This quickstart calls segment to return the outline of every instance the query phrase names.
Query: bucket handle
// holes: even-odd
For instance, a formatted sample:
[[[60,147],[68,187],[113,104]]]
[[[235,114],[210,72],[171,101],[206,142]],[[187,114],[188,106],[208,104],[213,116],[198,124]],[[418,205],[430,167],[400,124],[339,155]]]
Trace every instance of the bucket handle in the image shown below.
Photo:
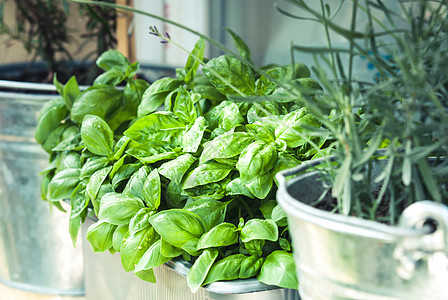
[[[289,169],[283,170],[278,172],[275,176],[280,185],[284,185],[286,182],[286,178],[289,176],[296,175],[304,172],[308,169],[314,167],[323,163],[324,162],[333,161],[336,159],[332,156],[328,156],[305,162],[295,167]]]

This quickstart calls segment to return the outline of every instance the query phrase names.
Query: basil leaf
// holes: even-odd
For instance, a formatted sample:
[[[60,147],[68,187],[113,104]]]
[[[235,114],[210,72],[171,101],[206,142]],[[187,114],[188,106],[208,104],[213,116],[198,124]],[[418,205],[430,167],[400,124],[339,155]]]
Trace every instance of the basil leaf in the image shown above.
[[[128,129],[123,134],[139,143],[143,143],[147,141],[168,142],[173,142],[185,129],[185,125],[177,116],[170,112],[157,112],[144,117],[138,120]]]
[[[89,151],[95,154],[102,156],[109,156],[113,153],[114,139],[114,135],[112,131],[104,120],[97,116],[93,115],[86,115],[83,120],[81,127],[81,137],[84,144]]]
[[[156,168],[146,177],[143,188],[143,196],[142,198],[146,204],[151,210],[155,210],[159,207],[161,199],[161,183],[159,174]]]
[[[73,121],[79,124],[81,124],[85,116],[89,114],[98,116],[104,120],[110,115],[108,114],[120,106],[122,100],[123,92],[114,88],[114,87],[106,85],[99,85],[97,86],[92,86],[80,94],[75,100],[72,107],[70,116]]]
[[[245,185],[256,198],[262,199],[266,198],[271,190],[273,183],[273,176],[272,172],[270,172],[256,177],[251,181],[247,183],[245,183]]]
[[[183,254],[185,252],[182,249],[175,247],[167,242],[162,238],[159,240],[161,241],[160,248],[160,254],[168,258],[172,258],[177,257]]]
[[[155,241],[158,237],[153,228],[149,226],[149,227],[134,233],[129,232],[124,236],[121,247],[121,262],[123,267],[126,272],[134,270],[136,265],[144,254]]]
[[[149,220],[151,224],[160,236],[167,242],[176,247],[180,248],[191,239],[199,238],[205,231],[205,225],[203,220],[196,214],[186,210],[180,209],[171,209],[162,211],[150,217]]]
[[[234,57],[223,55],[209,61],[203,68],[203,72],[218,91],[227,96],[232,95],[255,95],[255,76],[253,70],[246,64]]]
[[[122,54],[119,51],[111,49],[103,53],[97,58],[96,62],[97,66],[105,71],[111,70],[112,69],[116,69],[122,71],[120,72],[125,72],[129,65],[130,64],[128,59]]]
[[[229,131],[236,126],[243,123],[244,119],[241,114],[239,110],[238,105],[232,102],[228,101],[223,101],[218,105],[216,106],[204,115],[209,124],[212,129],[219,128],[226,130],[224,131]]]
[[[111,165],[110,167],[106,167],[95,172],[90,178],[86,187],[86,191],[91,200],[94,207],[95,213],[97,214],[99,210],[99,207],[98,194],[102,185],[105,181],[112,168]]]
[[[241,181],[243,183],[247,183],[255,179],[257,176],[262,175],[270,171],[274,166],[276,162],[277,158],[277,151],[273,144],[268,144],[267,146],[264,142],[256,141],[246,147],[242,152],[236,165],[236,167],[240,173]]]
[[[193,202],[185,206],[184,209],[192,212],[196,214],[202,218],[206,224],[205,228],[207,231],[216,226],[224,222],[226,214],[227,207],[231,201],[222,202],[217,200],[211,199],[205,198],[207,199],[200,199]]]
[[[266,259],[264,263],[261,268],[260,272],[257,278],[260,282],[270,285],[276,285],[280,287],[292,289],[298,289],[298,281],[296,273],[295,265],[292,252],[291,254],[283,250],[278,250],[271,253]]]
[[[241,183],[241,178],[237,178],[233,179],[226,187],[226,195],[243,195],[253,199],[255,197],[245,185]]]
[[[136,162],[138,163],[129,164],[125,164],[119,167],[115,174],[114,174],[112,173],[114,170],[112,169],[111,174],[110,177],[113,174],[112,181],[112,185],[115,190],[122,182],[123,182],[127,180],[141,167],[141,162]],[[115,169],[115,164],[114,167]]]
[[[86,238],[89,242],[94,252],[103,252],[111,248],[112,246],[113,235],[115,230],[117,226],[110,224],[103,220],[101,220],[88,227]]]
[[[225,28],[226,31],[231,35],[236,48],[238,51],[240,56],[244,59],[250,62],[251,62],[251,55],[249,47],[247,45],[242,38],[229,28]]]
[[[165,199],[169,207],[178,208],[183,208],[188,197],[184,195],[182,195],[182,190],[181,186],[172,181],[171,180],[166,189],[165,195]]]
[[[157,281],[152,270],[154,268],[161,265],[170,260],[170,257],[166,257],[161,254],[161,240],[159,239],[149,247],[149,248],[143,255],[135,267],[134,272],[138,277],[146,281],[154,283]],[[143,278],[142,278],[141,274],[144,274]]]
[[[218,158],[230,158],[239,155],[244,149],[246,147],[253,142],[254,138],[250,135],[246,133],[242,132],[230,132],[221,135],[215,138],[211,141],[207,143],[204,147],[199,163],[202,164],[210,160]]]
[[[43,145],[48,138],[51,133],[59,126],[61,122],[68,115],[68,111],[63,99],[58,98],[58,99],[51,101],[49,105],[43,109],[39,118],[35,133],[35,139],[39,144]]]
[[[177,184],[180,184],[184,175],[196,160],[194,156],[188,153],[187,153],[167,162],[163,163],[158,169],[158,173],[169,179]]]
[[[122,82],[123,81],[125,77],[124,73],[120,70],[116,69],[111,69],[107,71],[98,76],[94,81],[93,85],[106,85],[115,86]]]
[[[182,188],[187,189],[198,186],[203,185],[210,183],[217,182],[223,179],[234,169],[230,166],[211,161],[211,162],[206,163],[199,166],[190,172],[186,177],[183,183]]]
[[[140,209],[144,207],[143,202],[139,198],[129,195],[121,194],[112,192],[107,194],[103,196],[100,203],[100,207],[98,216],[100,220],[103,220],[112,224],[117,225],[123,225],[129,223],[131,219]]]
[[[112,240],[112,244],[114,249],[118,252],[120,252],[123,239],[128,232],[129,231],[129,227],[128,224],[124,224],[126,225],[122,225],[118,226],[114,232]]]
[[[181,146],[184,152],[190,152],[195,153],[198,149],[201,143],[205,130],[207,127],[207,122],[205,118],[201,116],[199,116],[194,122],[194,124],[183,134],[181,142]]]
[[[81,169],[81,167],[80,154],[76,152],[72,151],[62,152],[58,157],[57,162],[57,172],[61,171],[65,169]]]
[[[138,108],[137,114],[139,118],[143,117],[152,113],[156,111],[164,102],[166,97],[173,91],[179,87],[182,81],[172,78],[166,77],[156,81],[149,86],[145,91],[142,96],[141,102]]]
[[[203,283],[203,285],[208,284],[212,282],[224,280],[232,280],[240,278],[247,278],[255,276],[258,272],[257,267],[263,262],[258,262],[260,259],[256,257],[248,257],[242,254],[235,254],[226,257],[218,261],[216,261],[210,269],[206,278]]]
[[[121,159],[128,145],[131,141],[132,140],[125,136],[122,136],[117,142],[114,147],[114,154],[113,159],[115,159],[117,160]]]
[[[150,209],[145,207],[145,208],[140,209],[131,219],[129,223],[129,232],[130,234],[134,234],[144,229],[145,229],[151,225],[148,220],[149,218],[153,213],[154,212]]]
[[[103,168],[108,166],[109,162],[108,158],[95,156],[87,159],[86,163],[82,166],[80,175],[80,179],[85,179],[89,178],[97,171]]]
[[[69,199],[74,190],[81,180],[79,180],[80,170],[78,169],[65,169],[56,174],[52,179],[48,186],[47,199],[50,201],[57,201],[65,199]]]
[[[196,43],[193,50],[192,51],[187,60],[185,68],[185,75],[184,80],[187,85],[190,85],[193,81],[200,64],[204,57],[205,47],[205,43],[204,39],[200,38]]]
[[[196,292],[205,280],[210,269],[214,263],[219,253],[216,249],[205,249],[202,253],[197,259],[189,271],[187,275],[187,283],[192,293]]]
[[[262,256],[263,251],[263,247],[265,244],[265,240],[258,239],[254,239],[244,243],[245,248],[250,255],[254,255],[258,257]]]
[[[251,219],[244,225],[241,231],[241,238],[242,242],[248,242],[252,240],[264,240],[277,241],[278,237],[278,228],[276,224],[273,220],[269,219]]]
[[[302,136],[305,129],[303,128],[308,128],[312,127],[317,128],[321,126],[311,115],[307,114],[305,108],[300,109],[292,112],[284,116],[281,122],[275,131],[276,138],[285,141],[288,146],[289,147],[293,148],[301,146],[308,142]]]
[[[222,223],[217,225],[203,235],[201,237],[198,242],[197,247],[198,250],[202,249],[218,247],[227,246],[232,245],[238,242],[239,235],[237,229],[235,225],[230,223]]]
[[[144,188],[144,184],[147,177],[150,172],[150,168],[146,166],[144,166],[139,168],[136,172],[132,174],[123,191],[124,194],[127,194],[135,196],[143,200],[145,191]]]
[[[271,215],[272,220],[274,220],[278,226],[286,226],[288,225],[287,220],[287,216],[283,209],[282,209],[280,205],[276,205],[272,211],[272,217]]]
[[[75,76],[72,76],[67,82],[63,88],[62,97],[64,98],[66,106],[69,110],[72,107],[75,100],[81,93]]]
[[[177,94],[176,98],[174,102],[173,113],[178,116],[180,120],[187,124],[193,123],[197,117],[196,109],[190,94],[183,86],[179,86],[177,90]]]
[[[274,142],[275,138],[274,132],[272,131],[267,127],[261,124],[253,123],[255,124],[248,124],[245,126],[252,135],[258,139],[264,141],[265,143],[269,143]]]
[[[243,279],[252,277],[256,276],[259,272],[264,262],[264,258],[253,255],[245,258],[242,262],[239,275],[239,278]]]

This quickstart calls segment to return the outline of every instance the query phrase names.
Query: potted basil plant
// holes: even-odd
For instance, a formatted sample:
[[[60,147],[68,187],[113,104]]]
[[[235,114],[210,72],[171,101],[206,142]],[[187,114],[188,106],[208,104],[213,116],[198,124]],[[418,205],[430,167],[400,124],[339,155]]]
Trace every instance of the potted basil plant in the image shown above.
[[[443,280],[448,274],[448,247],[447,243],[448,205],[447,185],[448,165],[446,158],[448,151],[448,37],[447,2],[416,1],[400,2],[398,12],[382,1],[352,1],[352,19],[348,29],[332,21],[332,13],[322,1],[322,10],[316,10],[305,1],[293,1],[302,11],[310,14],[328,30],[338,33],[350,43],[346,50],[333,47],[328,35],[329,48],[317,49],[294,46],[297,51],[319,51],[315,73],[324,89],[316,100],[305,99],[309,114],[321,122],[323,127],[317,129],[309,128],[308,134],[318,136],[325,135],[332,143],[328,150],[329,156],[279,173],[276,178],[280,183],[277,199],[287,213],[300,285],[300,295],[304,299],[444,299],[448,293],[447,287]],[[374,82],[359,82],[351,70],[353,59],[362,54],[379,72]],[[367,18],[367,27],[357,28],[357,13]],[[377,12],[386,17],[387,23],[378,23]],[[322,60],[326,62],[331,72],[323,72]],[[408,26],[398,26],[397,18]],[[348,54],[348,63],[344,64],[343,57]],[[297,94],[293,87],[290,94]]]
[[[155,293],[150,283],[165,284],[173,297],[193,297],[194,291],[206,296],[203,286],[216,292],[217,285],[222,287],[219,293],[254,293],[258,297],[298,297],[295,270],[285,213],[275,201],[277,185],[274,176],[277,172],[314,157],[320,152],[311,145],[327,146],[322,138],[301,138],[302,126],[320,127],[320,123],[292,98],[284,94],[287,84],[299,85],[305,89],[318,86],[305,65],[300,63],[283,66],[272,65],[260,72],[235,56],[225,55],[210,59],[204,59],[205,40],[200,39],[192,50],[184,68],[178,69],[175,77],[164,77],[150,84],[143,80],[134,78],[139,63],[130,64],[118,51],[109,50],[98,58],[97,65],[105,71],[88,90],[71,93],[75,81],[57,85],[62,97],[50,103],[42,111],[36,138],[50,154],[50,165],[43,173],[43,193],[52,204],[70,198],[70,234],[75,242],[81,226],[90,225],[84,233],[92,251],[116,253],[124,271],[136,274],[128,284],[111,284],[114,275],[107,272],[107,264],[93,268],[104,278],[98,282],[86,280],[86,296],[107,292],[115,297],[126,294],[120,286],[134,286],[135,282],[144,283],[145,295]],[[174,265],[175,270],[187,266],[181,290],[173,289],[173,278],[160,282],[157,275],[163,264]],[[231,32],[241,56],[250,61],[250,51],[239,36]],[[151,33],[166,42],[175,43],[169,35],[151,27]],[[253,289],[235,291],[235,286],[247,285]],[[124,89],[116,88],[119,83],[124,83]],[[282,102],[271,101],[282,98]]]

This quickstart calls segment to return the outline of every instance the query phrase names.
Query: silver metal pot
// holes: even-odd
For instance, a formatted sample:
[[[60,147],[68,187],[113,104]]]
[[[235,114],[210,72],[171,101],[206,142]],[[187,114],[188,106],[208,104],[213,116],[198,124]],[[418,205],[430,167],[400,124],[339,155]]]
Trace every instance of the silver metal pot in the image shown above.
[[[373,299],[377,300],[388,299],[448,299],[448,209],[444,205],[428,201],[418,202],[408,207],[402,214],[399,226],[389,226],[375,222],[336,214],[314,208],[308,204],[317,200],[325,189],[319,175],[316,171],[304,173],[309,167],[322,163],[321,159],[278,173],[276,177],[279,182],[277,200],[288,216],[289,227],[292,235],[294,255],[299,282],[299,292],[302,299]],[[425,224],[429,223],[433,224],[432,231]],[[332,201],[328,195],[323,201]],[[293,178],[288,176],[299,175]]]
[[[29,90],[29,85],[16,82],[0,81],[0,87],[14,88],[16,92],[0,92],[0,283],[18,289],[33,293],[68,296],[84,296],[84,272],[81,246],[74,250],[68,231],[68,216],[56,209],[50,210],[48,203],[44,202],[41,198],[39,173],[48,165],[48,156],[34,140],[34,133],[37,122],[37,116],[44,103],[55,96],[48,93],[53,87],[40,85],[40,94]]]

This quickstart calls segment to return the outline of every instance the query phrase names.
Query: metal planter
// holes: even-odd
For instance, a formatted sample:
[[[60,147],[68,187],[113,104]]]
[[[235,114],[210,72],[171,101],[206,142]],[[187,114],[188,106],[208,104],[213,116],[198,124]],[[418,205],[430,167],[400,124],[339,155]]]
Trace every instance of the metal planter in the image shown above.
[[[155,284],[142,281],[131,272],[126,273],[122,267],[119,252],[112,255],[108,253],[94,253],[86,239],[86,233],[89,226],[95,222],[88,218],[82,226],[83,244],[83,251],[85,263],[85,280],[86,300],[98,300],[102,299],[113,300],[167,299],[174,300],[200,300],[204,299],[229,300],[300,300],[297,290],[280,288],[264,284],[255,279],[236,280],[212,283],[201,288],[195,293],[191,293],[187,284],[186,276],[190,267],[189,263],[181,259],[170,261],[154,270],[157,281]]]
[[[417,202],[406,209],[401,216],[400,226],[389,226],[371,221],[335,214],[314,208],[308,205],[320,197],[324,188],[317,172],[302,173],[312,165],[316,165],[321,162],[317,160],[277,174],[277,178],[280,184],[277,199],[287,214],[293,242],[296,266],[300,284],[299,291],[302,299],[415,299],[448,299],[448,233],[448,210],[446,206],[428,201]],[[428,221],[436,225],[434,231],[430,231],[423,225]],[[291,179],[287,176],[301,174]],[[323,201],[331,201],[328,197]]]
[[[49,94],[48,86],[31,85],[40,88],[39,94],[34,90],[30,90],[29,85],[17,82],[9,82],[1,81],[0,85],[5,88],[14,88],[15,92],[7,91],[0,92],[0,252],[0,283],[14,288],[31,292],[55,295],[80,296],[84,295],[83,281],[84,275],[82,255],[81,249],[74,249],[67,231],[68,225],[68,219],[67,215],[55,209],[51,212],[48,203],[41,200],[39,173],[47,166],[48,156],[34,140],[34,133],[37,122],[38,113],[44,103],[55,96]]]

